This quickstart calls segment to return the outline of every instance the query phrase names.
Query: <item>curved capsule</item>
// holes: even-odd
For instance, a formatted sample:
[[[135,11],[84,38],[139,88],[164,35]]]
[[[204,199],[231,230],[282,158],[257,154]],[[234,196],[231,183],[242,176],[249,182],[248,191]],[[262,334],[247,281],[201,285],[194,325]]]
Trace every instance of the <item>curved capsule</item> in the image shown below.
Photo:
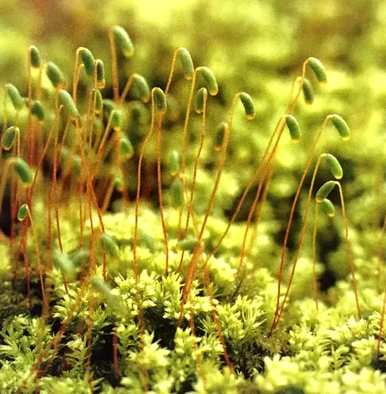
[[[24,105],[24,100],[19,91],[13,84],[8,83],[5,85],[6,93],[12,103],[13,106],[17,111],[22,109]]]
[[[199,241],[195,238],[186,238],[181,240],[180,239],[177,243],[177,246],[178,248],[183,250],[187,250],[191,252],[193,251],[195,247],[199,244]]]
[[[196,72],[201,75],[205,82],[209,93],[212,97],[213,96],[217,95],[218,91],[218,86],[216,78],[212,70],[207,67],[203,66],[196,68]]]
[[[97,59],[95,63],[96,72],[96,76],[97,88],[100,89],[104,88],[105,86],[105,73],[104,64],[102,60],[101,59]]]
[[[134,52],[134,47],[129,35],[128,34],[126,30],[122,27],[118,25],[117,25],[112,28],[112,32],[114,39],[115,42],[120,51],[125,58],[129,58],[133,56]]]
[[[40,121],[43,121],[45,117],[45,113],[44,108],[40,101],[37,100],[33,102],[31,108],[31,113],[34,117]]]
[[[148,84],[145,78],[141,75],[137,74],[133,74],[132,78],[133,84],[133,88],[136,88],[138,92],[139,97],[141,101],[146,102],[149,100],[150,96],[150,89]]]
[[[350,134],[350,129],[347,123],[346,122],[340,115],[336,114],[333,114],[329,116],[329,117],[333,125],[343,140],[347,140],[350,138],[351,132]]]
[[[329,217],[331,218],[335,216],[336,210],[335,212],[335,207],[331,201],[329,199],[325,198],[319,203],[322,211],[324,213]]]
[[[205,87],[201,87],[197,92],[195,96],[194,103],[194,109],[197,114],[202,114],[204,111],[205,103],[207,99],[208,92],[206,88]]]
[[[110,114],[111,127],[116,130],[117,130],[121,129],[122,125],[122,115],[121,111],[117,109],[113,109]]]
[[[113,257],[118,257],[119,253],[119,249],[117,244],[115,240],[112,237],[105,233],[104,232],[100,239],[102,247],[106,253]]]
[[[301,138],[300,126],[296,118],[291,114],[287,114],[285,118],[286,124],[290,134],[291,139],[295,142],[298,142]]]
[[[223,145],[224,141],[224,137],[227,130],[229,126],[228,127],[228,123],[223,121],[217,127],[215,134],[214,149],[218,151],[219,150],[220,150]]]
[[[326,70],[324,66],[320,60],[314,57],[309,57],[307,60],[307,64],[310,68],[314,74],[319,83],[326,83],[327,81],[327,75]]]
[[[167,99],[165,94],[161,88],[157,87],[153,89],[152,94],[156,112],[159,113],[165,113],[167,109]]]
[[[29,50],[30,64],[33,68],[39,68],[41,65],[41,58],[40,53],[37,47],[35,46],[30,46]]]
[[[185,79],[190,80],[192,79],[194,72],[194,66],[192,58],[189,51],[185,48],[182,47],[178,49],[178,57],[180,61],[184,74]]]
[[[61,89],[59,92],[59,102],[62,104],[65,111],[68,115],[75,118],[80,116],[72,97],[66,90]]]
[[[53,254],[53,262],[56,268],[60,270],[66,279],[71,281],[75,280],[76,274],[76,270],[73,262],[67,254],[61,253],[57,251],[56,250]]]
[[[174,207],[180,207],[184,205],[185,201],[184,196],[184,192],[182,180],[178,177],[176,178],[175,178],[170,187],[170,191],[171,205]]]
[[[27,184],[31,184],[33,179],[32,171],[28,164],[27,164],[22,158],[18,157],[11,160],[14,168],[22,183]]]
[[[98,116],[101,112],[102,114],[104,104],[102,95],[99,89],[93,89],[95,108],[95,112]]]
[[[302,86],[303,95],[306,103],[308,104],[312,104],[314,101],[314,91],[311,82],[306,78],[304,78]]]
[[[334,188],[338,183],[337,181],[327,181],[319,188],[316,194],[316,201],[317,203],[321,203],[324,199],[328,197],[328,196]]]
[[[51,82],[53,86],[57,88],[64,85],[65,84],[65,80],[62,72],[56,64],[51,61],[47,63],[46,68],[46,74],[48,78]]]
[[[120,154],[122,158],[126,159],[126,160],[131,158],[134,154],[134,149],[130,141],[127,137],[123,136],[120,141]]]
[[[91,51],[85,47],[81,47],[80,49],[79,47],[79,56],[82,63],[84,67],[85,71],[88,76],[93,76],[95,68],[95,59]]]
[[[333,155],[329,153],[325,153],[321,156],[325,159],[329,169],[333,176],[337,179],[341,179],[343,176],[343,170],[337,158]]]
[[[18,135],[20,135],[20,130],[18,127],[14,126],[9,126],[4,132],[1,138],[1,145],[2,149],[7,151],[11,150],[15,143],[17,139]]]
[[[29,216],[29,209],[28,204],[24,203],[19,208],[17,213],[17,217],[18,221],[22,222],[23,221]]]
[[[169,155],[169,159],[168,161],[170,173],[173,177],[174,176],[179,173],[180,169],[180,157],[178,151],[174,150],[172,150]]]
[[[251,120],[255,118],[256,114],[255,106],[251,96],[247,93],[242,91],[239,95],[240,100],[244,108],[245,113],[248,120]]]
[[[117,296],[113,295],[110,288],[106,282],[100,278],[98,277],[94,277],[92,278],[91,278],[90,282],[92,286],[97,292],[101,294],[101,296],[105,299],[106,303],[113,303],[117,302]]]

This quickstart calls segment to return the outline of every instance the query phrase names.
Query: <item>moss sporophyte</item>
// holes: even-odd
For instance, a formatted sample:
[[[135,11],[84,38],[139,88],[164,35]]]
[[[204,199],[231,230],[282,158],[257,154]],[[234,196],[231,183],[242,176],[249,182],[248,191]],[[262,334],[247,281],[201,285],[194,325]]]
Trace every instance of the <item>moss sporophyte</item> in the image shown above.
[[[313,56],[304,61],[300,76],[294,79],[289,100],[266,143],[249,162],[249,168],[238,168],[233,141],[240,128],[256,130],[260,108],[248,92],[236,92],[225,110],[223,87],[210,67],[195,66],[188,50],[180,46],[171,56],[171,65],[164,87],[152,86],[153,77],[134,72],[125,75],[136,50],[126,29],[116,25],[108,31],[110,59],[100,60],[86,47],[77,48],[71,79],[52,61],[45,61],[36,46],[29,47],[26,90],[6,83],[2,102],[0,208],[2,227],[0,244],[3,303],[17,303],[7,313],[1,306],[0,392],[93,392],[218,393],[367,392],[350,390],[351,379],[360,379],[368,393],[385,393],[386,346],[384,342],[385,293],[382,249],[385,224],[380,228],[374,260],[379,260],[380,274],[375,276],[356,255],[359,245],[346,208],[345,163],[332,153],[322,153],[322,137],[331,125],[343,141],[350,137],[350,129],[343,117],[335,113],[324,115],[317,131],[302,130],[303,113],[310,109],[300,102],[314,103],[321,84],[327,82],[327,72],[322,62]],[[281,157],[289,148],[295,153],[299,179],[283,205],[289,205],[289,212],[282,208],[274,218],[276,199],[270,195],[283,167]],[[341,277],[326,290],[322,246],[318,243],[334,226]],[[176,90],[187,91],[187,98],[176,101]],[[249,176],[239,180],[240,170]],[[317,382],[321,391],[309,382]]]

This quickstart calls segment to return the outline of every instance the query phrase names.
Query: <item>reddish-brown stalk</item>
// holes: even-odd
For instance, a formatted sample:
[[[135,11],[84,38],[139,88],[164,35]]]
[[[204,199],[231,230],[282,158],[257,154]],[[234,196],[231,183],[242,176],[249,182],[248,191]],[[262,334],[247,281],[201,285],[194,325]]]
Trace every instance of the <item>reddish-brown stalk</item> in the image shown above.
[[[188,100],[185,116],[183,130],[182,134],[181,153],[181,168],[180,173],[183,185],[184,195],[186,195],[186,182],[185,178],[186,164],[187,148],[187,144],[188,128],[191,110],[196,82],[197,74],[197,69],[195,69],[192,79],[191,84]],[[178,232],[180,239],[182,236],[182,219],[184,207],[182,206],[179,210]]]
[[[166,95],[168,94],[171,87],[171,85],[174,73],[175,72],[176,62],[178,54],[179,48],[178,48],[174,51],[171,64],[168,78],[166,86],[164,90],[164,91]]]
[[[271,328],[271,333],[277,326],[284,311],[294,277],[297,263],[305,237],[307,225],[308,212],[310,207],[312,194],[316,176],[322,156],[320,156],[314,171],[307,199],[306,206],[304,210],[304,218],[299,240],[298,242],[297,249],[293,261],[292,268],[284,298],[279,309],[276,320]],[[344,233],[347,255],[348,264],[351,276],[357,313],[357,318],[361,319],[361,312],[359,302],[358,288],[356,279],[351,246],[348,233],[348,221],[346,213],[342,188],[339,182],[336,181],[339,193],[342,216],[345,228]]]
[[[117,55],[115,43],[112,30],[110,29],[108,33],[109,42],[110,48],[111,59],[112,63],[111,65],[112,69],[111,71],[112,83],[114,99],[115,102],[118,102],[120,96],[119,89],[119,79],[118,72]]]
[[[159,206],[160,212],[160,216],[162,228],[165,254],[165,275],[169,274],[168,273],[169,265],[169,256],[168,235],[168,231],[166,222],[165,217],[163,201],[162,185],[161,162],[162,141],[162,137],[161,133],[162,125],[163,113],[156,114],[156,135],[157,139],[156,143],[157,157],[157,186]]]
[[[319,309],[319,302],[318,304],[319,296],[319,291],[317,279],[316,266],[317,253],[316,246],[317,232],[317,228],[319,213],[319,205],[315,200],[315,210],[313,227],[312,236],[312,276],[314,297],[316,310],[317,312]]]
[[[198,150],[195,159],[193,170],[192,183],[190,192],[190,196],[188,204],[188,211],[186,219],[184,231],[181,237],[185,237],[189,229],[189,225],[190,217],[192,217],[193,223],[195,225],[193,209],[193,202],[197,176],[198,167],[199,167],[201,153],[204,145],[206,130],[207,103],[207,93],[204,97],[202,116],[202,122],[200,130],[200,138]],[[183,248],[179,264],[177,271],[180,272],[183,262],[185,251]],[[197,228],[195,228],[195,233],[199,232]]]
[[[180,308],[179,323],[183,320],[184,308],[187,299],[188,299],[193,281],[195,277],[197,266],[202,255],[203,249],[203,244],[202,240],[208,219],[213,209],[218,188],[221,178],[225,163],[229,141],[230,128],[228,124],[226,124],[220,155],[217,167],[217,171],[212,191],[209,199],[208,204],[201,227],[197,237],[197,245],[194,250],[192,258],[189,264],[184,287],[183,288],[183,294]]]
[[[133,82],[133,73],[132,76],[131,74],[127,80],[121,95],[120,100],[119,98],[119,103],[122,105],[124,102],[129,92]]]
[[[310,146],[310,151],[306,162],[305,167],[296,191],[290,210],[290,212],[281,249],[280,258],[280,264],[278,276],[278,285],[276,299],[276,306],[274,318],[271,327],[270,333],[272,333],[276,323],[277,316],[279,312],[280,306],[280,301],[281,283],[283,279],[284,269],[285,264],[286,260],[286,250],[288,242],[290,231],[292,227],[295,211],[306,176],[312,163],[316,147],[318,143],[322,133],[329,119],[328,115],[323,122],[321,127],[314,138],[314,139]]]

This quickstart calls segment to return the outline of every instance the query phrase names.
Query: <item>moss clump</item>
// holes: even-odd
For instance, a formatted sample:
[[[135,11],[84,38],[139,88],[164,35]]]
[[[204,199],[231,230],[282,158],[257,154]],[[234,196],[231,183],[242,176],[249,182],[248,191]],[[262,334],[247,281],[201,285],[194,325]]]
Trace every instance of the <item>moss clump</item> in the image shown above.
[[[39,64],[46,73],[29,73],[27,96],[20,105],[4,105],[3,129],[13,126],[20,128],[19,137],[0,159],[6,169],[16,161],[29,170],[1,174],[0,207],[8,210],[9,235],[1,238],[0,252],[2,284],[0,363],[0,389],[4,392],[75,392],[236,393],[307,393],[334,392],[383,393],[386,388],[382,364],[386,356],[383,327],[383,262],[378,249],[365,254],[361,234],[369,232],[379,240],[385,228],[352,226],[345,208],[345,179],[341,165],[332,154],[335,174],[342,182],[332,181],[340,195],[330,203],[342,208],[332,224],[327,216],[318,218],[309,210],[327,176],[319,167],[321,137],[330,119],[344,138],[348,132],[343,118],[328,114],[309,142],[300,139],[300,123],[294,115],[304,84],[307,61],[303,64],[303,75],[297,78],[285,112],[256,160],[250,160],[249,166],[237,163],[238,149],[248,151],[248,141],[232,142],[237,129],[249,129],[257,110],[253,98],[245,92],[237,93],[219,120],[210,110],[221,90],[213,71],[204,65],[194,68],[182,49],[185,81],[178,75],[172,63],[169,88],[149,88],[145,78],[134,72],[122,87],[119,65],[133,55],[134,47],[122,27],[116,26],[110,32],[113,89],[102,91],[99,63],[85,47],[80,50],[82,63],[76,62],[72,89],[68,89],[65,75],[51,62]],[[180,131],[173,130],[173,106],[183,106],[171,92],[186,83],[188,94]],[[297,155],[281,150],[287,127],[300,147]],[[319,228],[318,245],[324,253],[317,254],[315,240],[307,239],[308,219],[313,217]],[[319,290],[319,280],[326,270],[333,274],[337,281]],[[192,111],[195,94],[206,88],[213,97],[203,94],[196,115]],[[278,169],[289,169],[294,182],[282,182]],[[328,233],[341,234],[330,256]],[[313,70],[320,81],[327,79],[313,57]],[[211,126],[221,122],[221,139],[209,133]],[[243,104],[247,120],[238,115],[238,98]],[[37,101],[44,107],[44,116],[35,116]],[[368,265],[378,264],[378,275]],[[292,204],[290,214],[281,207]],[[19,207],[25,209],[16,221]]]

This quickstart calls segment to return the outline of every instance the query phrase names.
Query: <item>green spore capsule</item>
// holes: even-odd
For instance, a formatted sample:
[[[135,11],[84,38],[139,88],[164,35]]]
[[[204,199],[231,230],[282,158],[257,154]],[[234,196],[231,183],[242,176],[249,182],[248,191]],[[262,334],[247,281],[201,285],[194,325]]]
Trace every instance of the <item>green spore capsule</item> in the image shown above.
[[[17,214],[17,220],[21,222],[25,220],[29,215],[29,209],[28,204],[24,203],[19,208]]]
[[[115,109],[115,105],[113,101],[109,99],[103,99],[103,107],[106,114],[111,114],[111,112]]]
[[[102,247],[107,254],[113,257],[118,257],[119,253],[119,249],[117,244],[115,240],[110,236],[108,234],[104,233],[101,237],[100,239]]]
[[[15,110],[18,111],[22,109],[24,105],[24,100],[19,91],[13,84],[7,83],[5,86],[6,93],[12,104]]]
[[[156,242],[154,238],[150,235],[142,230],[140,230],[139,233],[139,240],[143,246],[152,251],[156,250],[155,249]]]
[[[132,42],[128,34],[124,28],[118,25],[117,25],[112,28],[112,31],[114,39],[114,40],[117,46],[122,54],[125,58],[129,58],[133,56],[134,52],[134,47]]]
[[[205,82],[210,95],[214,96],[218,94],[218,86],[216,78],[213,72],[208,67],[202,66],[197,68],[197,72],[201,75]]]
[[[20,135],[20,130],[18,127],[14,126],[9,126],[4,132],[1,139],[1,145],[2,149],[7,151],[11,150],[15,143],[18,135]]]
[[[162,114],[166,112],[167,108],[167,101],[166,96],[162,89],[158,87],[154,88],[153,87],[152,95],[153,93],[153,98],[155,106],[155,109],[157,113]]]
[[[68,255],[64,253],[60,253],[59,251],[54,251],[53,256],[53,262],[56,268],[60,270],[62,274],[66,279],[67,280],[71,281],[75,280],[76,276],[76,271],[75,266],[73,262]]]
[[[115,130],[120,130],[122,126],[122,114],[120,110],[114,109],[113,109],[110,114],[111,127]]]
[[[140,100],[146,103],[149,100],[150,96],[150,89],[148,84],[145,78],[142,76],[138,74],[133,74],[132,78],[133,82],[133,87],[137,90]]]
[[[80,116],[72,97],[66,90],[61,89],[59,92],[59,102],[62,104],[65,111],[70,117],[74,117],[75,118]]]
[[[99,59],[97,59],[95,63],[96,71],[96,80],[97,88],[100,89],[104,88],[105,86],[105,70],[103,61]]]
[[[290,134],[291,139],[295,142],[299,142],[301,138],[300,126],[296,118],[292,115],[291,114],[287,114],[285,118],[286,124]]]
[[[184,78],[187,80],[191,80],[193,76],[194,72],[194,65],[189,51],[185,48],[182,47],[178,49],[178,57],[181,63],[182,69],[184,74]]]
[[[324,213],[329,217],[334,217],[336,212],[335,210],[335,206],[333,204],[329,199],[325,198],[319,203],[322,211]]]
[[[330,117],[332,123],[336,129],[343,140],[347,140],[350,138],[351,134],[350,129],[347,123],[346,122],[341,116],[337,114],[330,115]]]
[[[40,101],[37,100],[33,102],[31,106],[31,112],[32,116],[33,116],[40,121],[43,121],[45,117],[45,113],[44,108]]]
[[[85,71],[88,76],[93,76],[95,68],[95,59],[91,51],[85,47],[81,47],[80,49],[79,47],[79,56],[82,63],[84,67]]]
[[[324,66],[320,60],[314,57],[310,57],[307,59],[307,63],[310,68],[314,74],[319,83],[326,83],[327,81],[327,75],[326,70]]]
[[[343,176],[343,170],[337,158],[333,155],[329,153],[325,153],[321,156],[325,159],[329,169],[333,176],[337,179],[341,179]]]
[[[195,238],[188,238],[178,241],[177,246],[179,249],[186,250],[193,252],[194,248],[198,245],[198,240]]]
[[[174,176],[179,173],[180,169],[180,157],[178,151],[174,150],[172,150],[169,155],[168,161],[168,165],[169,169],[171,175]]]
[[[182,180],[178,177],[173,180],[173,181],[170,187],[170,201],[172,206],[175,207],[179,207],[183,206],[185,202],[184,195],[184,190]]]
[[[195,96],[194,103],[194,109],[197,114],[202,114],[204,111],[205,101],[206,103],[208,92],[206,88],[202,87],[197,92]]]
[[[316,201],[317,203],[321,203],[322,200],[328,197],[328,196],[334,188],[338,183],[335,181],[327,181],[319,188],[316,194]]]
[[[31,184],[33,177],[32,171],[27,163],[21,158],[17,157],[17,158],[12,159],[12,163],[17,174],[22,182],[22,183],[27,184]]]
[[[245,113],[248,120],[251,120],[255,118],[256,114],[255,106],[251,96],[247,93],[242,91],[239,95],[240,100],[244,108]]]
[[[29,51],[30,61],[30,65],[34,68],[40,68],[41,64],[41,58],[40,53],[37,47],[35,46],[30,46]]]
[[[217,126],[215,134],[214,149],[217,151],[221,150],[221,148],[223,145],[224,141],[224,137],[226,132],[228,128],[229,127],[227,122],[222,122]]]
[[[312,104],[314,101],[314,91],[311,82],[306,78],[304,78],[302,86],[302,88],[304,99],[307,104]]]
[[[120,154],[122,158],[126,159],[126,160],[131,158],[134,154],[134,149],[132,144],[128,138],[124,136],[120,138]]]
[[[72,170],[74,175],[80,175],[81,171],[81,168],[82,160],[80,156],[76,154],[73,154],[71,158]]]
[[[51,61],[47,63],[46,70],[46,74],[48,78],[54,87],[57,88],[62,86],[66,83],[65,82],[64,76],[62,72],[56,64]]]
[[[117,296],[113,295],[110,288],[105,281],[98,277],[93,277],[90,281],[90,282],[92,286],[97,292],[101,294],[101,296],[105,299],[106,303],[110,303],[113,304],[118,301],[117,300]]]
[[[118,175],[114,177],[114,182],[113,180],[114,188],[115,188],[119,191],[123,191],[124,187],[124,183],[122,177]]]
[[[71,254],[71,262],[72,260],[74,266],[77,267],[85,267],[87,264],[89,260],[90,254],[88,250],[84,249],[80,249],[75,252]]]
[[[102,95],[99,89],[94,89],[93,92],[94,97],[95,113],[98,115],[102,113],[104,104]]]

